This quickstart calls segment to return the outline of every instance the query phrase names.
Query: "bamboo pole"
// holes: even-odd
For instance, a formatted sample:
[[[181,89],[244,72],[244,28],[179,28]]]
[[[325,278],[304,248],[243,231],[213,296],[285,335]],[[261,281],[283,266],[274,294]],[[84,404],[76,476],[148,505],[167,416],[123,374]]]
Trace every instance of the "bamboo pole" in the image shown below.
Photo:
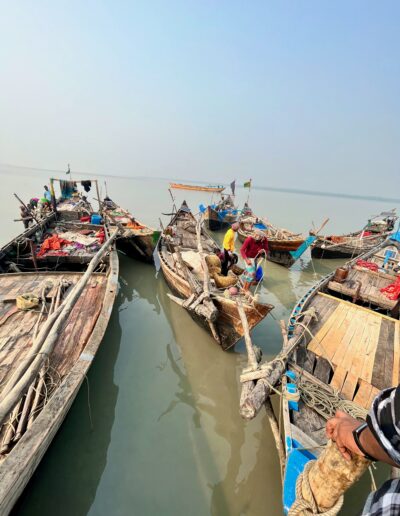
[[[285,454],[277,420],[275,416],[271,402],[268,396],[265,401],[264,405],[267,416],[276,445],[277,450],[279,455],[281,476],[283,479],[283,475],[285,460]],[[242,325],[248,357],[249,366],[254,370],[258,367],[258,362],[256,353],[253,345],[245,312],[240,300],[238,300],[237,303],[238,311]],[[243,403],[249,394],[250,396],[254,388],[254,383],[251,379],[243,385],[241,401]],[[243,395],[245,391],[246,393],[245,398]]]
[[[240,319],[242,324],[245,342],[248,358],[248,362],[249,366],[253,371],[259,368],[258,363],[256,357],[255,351],[252,344],[247,318],[241,301],[239,298],[236,302]]]
[[[30,353],[4,388],[2,394],[0,401],[0,425],[4,421],[19,399],[26,391],[28,387],[52,352],[63,326],[78,299],[95,269],[114,241],[119,231],[115,230],[92,259],[86,271],[61,305],[48,319],[42,329],[33,345]]]
[[[282,440],[278,422],[274,412],[270,398],[268,398],[264,405],[271,429],[275,442],[278,453],[280,464],[281,479],[283,482],[285,465],[286,458],[284,446]]]
[[[27,211],[36,222],[39,223],[39,221],[35,216],[32,211],[19,197],[15,192],[14,195],[18,201],[22,204]]]
[[[281,329],[283,333],[283,346],[281,352],[271,361],[260,367],[260,370],[243,374],[240,381],[246,382],[252,380],[257,380],[255,387],[241,404],[240,409],[241,416],[247,420],[253,419],[261,409],[272,392],[274,387],[279,383],[285,370],[287,361],[290,355],[301,341],[305,329],[299,328],[298,333],[288,340],[283,321],[281,321]],[[303,323],[306,327],[312,316],[313,315],[305,315]]]
[[[32,259],[34,266],[35,270],[37,271],[38,269],[36,257],[36,254],[33,242],[30,238],[29,240],[30,249],[31,251]]]
[[[208,311],[213,308],[209,305],[214,305],[210,297],[210,282],[208,266],[206,262],[202,245],[201,240],[201,219],[200,217],[196,225],[197,244],[199,255],[200,255],[203,272],[203,290],[206,295],[205,299],[203,303],[208,305]],[[214,322],[208,319],[208,323],[212,334],[215,340],[220,344],[220,338]],[[200,305],[196,308],[199,309]]]

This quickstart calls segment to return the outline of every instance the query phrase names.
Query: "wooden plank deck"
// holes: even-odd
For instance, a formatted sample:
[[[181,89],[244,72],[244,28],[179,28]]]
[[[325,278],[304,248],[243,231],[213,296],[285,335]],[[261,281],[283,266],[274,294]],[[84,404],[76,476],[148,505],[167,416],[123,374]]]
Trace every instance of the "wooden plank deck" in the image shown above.
[[[56,287],[61,279],[65,279],[75,285],[82,276],[82,273],[67,273],[63,274],[56,273],[0,275],[0,391],[31,348],[34,328],[39,317],[40,307],[32,310],[22,311],[17,309],[15,300],[18,295],[25,293],[33,293],[40,295],[45,284],[52,284],[53,286],[46,297],[47,301],[47,310],[50,306],[50,298],[55,295]],[[82,351],[92,331],[101,310],[107,278],[104,274],[94,274],[73,309],[61,333],[51,357],[52,367],[56,368],[61,376],[66,373]],[[46,316],[40,320],[39,331],[46,320]]]
[[[368,409],[374,396],[379,391],[393,385],[398,385],[400,378],[400,322],[392,318],[343,300],[334,298],[326,294],[318,294],[323,297],[336,299],[336,306],[320,325],[307,347],[307,355],[316,357],[317,364],[321,358],[329,361],[335,370],[329,384],[345,397]]]

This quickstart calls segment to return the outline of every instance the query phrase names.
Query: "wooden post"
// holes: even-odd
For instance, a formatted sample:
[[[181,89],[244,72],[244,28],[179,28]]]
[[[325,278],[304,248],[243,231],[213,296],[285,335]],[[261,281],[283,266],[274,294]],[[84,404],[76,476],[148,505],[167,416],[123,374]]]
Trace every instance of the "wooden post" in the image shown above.
[[[208,266],[206,262],[201,241],[201,219],[200,217],[196,225],[197,244],[198,250],[201,260],[204,275],[203,276],[203,290],[206,295],[206,299],[208,299],[210,304],[214,305],[210,297],[210,290],[209,286],[210,282]],[[214,322],[209,319],[208,322],[210,329],[215,340],[220,344],[220,338]],[[201,307],[198,305],[197,310]],[[208,308],[211,309],[210,305]],[[207,301],[205,299],[204,303]]]
[[[97,180],[94,180],[96,187],[97,196],[99,204],[99,212],[101,216],[103,212],[102,205],[102,204],[99,191],[98,182]]]
[[[280,434],[278,423],[276,419],[270,399],[269,397],[265,400],[264,405],[276,446],[278,452],[280,463],[281,476],[283,477],[283,470],[285,462],[285,456],[284,449]],[[249,366],[254,372],[259,366],[255,350],[252,343],[247,318],[244,309],[240,300],[237,300],[237,306],[243,329],[248,358]],[[250,396],[254,388],[254,383],[252,379],[243,384],[241,400],[241,404],[244,403],[248,396]]]
[[[252,343],[250,335],[248,323],[247,319],[241,300],[237,298],[236,302],[238,311],[240,318],[242,324],[245,342],[248,358],[248,363],[250,368],[254,371],[259,368],[255,353]]]
[[[301,340],[303,335],[304,329],[301,330],[288,340],[284,326],[281,321],[281,328],[284,333],[283,335],[284,339],[283,347],[280,353],[270,362],[262,365],[257,371],[245,373],[241,375],[241,382],[258,380],[254,388],[244,401],[243,399],[240,408],[240,412],[243,418],[247,420],[253,419],[261,409],[272,392],[272,388],[279,383],[282,376],[285,370],[287,361],[289,357]],[[307,325],[312,315],[307,315],[304,319],[304,325]]]
[[[54,186],[54,179],[52,178],[50,178],[50,190],[52,203],[53,209],[54,212],[57,213],[57,205],[55,193]]]
[[[271,429],[275,442],[280,462],[281,479],[283,480],[284,476],[285,461],[286,459],[283,442],[282,441],[278,422],[274,412],[270,398],[268,398],[264,405],[270,425]]]
[[[32,260],[34,265],[35,270],[37,271],[38,269],[37,263],[36,256],[35,248],[32,240],[30,239],[29,238],[29,243],[32,256]]]

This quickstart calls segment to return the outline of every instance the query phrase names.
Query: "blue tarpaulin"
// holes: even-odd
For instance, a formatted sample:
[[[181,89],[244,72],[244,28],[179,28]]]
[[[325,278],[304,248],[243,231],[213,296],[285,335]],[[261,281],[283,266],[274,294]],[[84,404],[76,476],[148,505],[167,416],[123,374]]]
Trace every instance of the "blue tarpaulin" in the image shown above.
[[[395,242],[400,242],[400,230],[399,230],[395,233],[394,233],[390,236],[390,240],[397,241]]]
[[[253,225],[255,226],[254,227],[257,229],[263,230],[267,229],[267,225],[266,227],[263,223],[257,223]]]

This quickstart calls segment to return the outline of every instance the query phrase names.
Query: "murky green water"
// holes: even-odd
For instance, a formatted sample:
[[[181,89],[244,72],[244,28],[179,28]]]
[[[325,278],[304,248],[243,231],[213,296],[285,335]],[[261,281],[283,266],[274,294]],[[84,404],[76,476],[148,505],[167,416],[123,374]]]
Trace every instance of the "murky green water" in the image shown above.
[[[233,352],[223,353],[211,338],[179,307],[171,303],[166,295],[168,288],[154,267],[141,264],[122,256],[120,266],[120,288],[106,335],[88,376],[90,397],[86,383],[81,389],[65,421],[14,511],[18,515],[186,515],[282,515],[281,486],[277,456],[266,418],[263,413],[250,423],[242,421],[238,413],[240,389],[238,378],[245,361],[244,346],[240,343]],[[267,215],[276,223],[294,230],[308,230],[313,219],[317,226],[326,215],[333,219],[328,231],[345,231],[361,226],[367,217],[391,206],[368,202],[253,191],[251,201],[254,211]],[[253,340],[270,357],[281,348],[280,333],[276,320],[287,317],[294,303],[315,281],[338,265],[338,261],[313,261],[307,255],[290,270],[268,263],[267,274],[261,293],[263,299],[275,305],[275,310],[254,331]],[[157,225],[160,213],[170,211],[171,203],[165,182],[121,179],[108,179],[108,194],[147,223]],[[17,191],[27,200],[45,182],[46,174],[33,172],[25,175],[0,169],[4,187],[0,212],[3,221],[2,242],[11,238],[21,227],[11,221],[19,210],[10,193]],[[362,505],[368,483],[367,479],[349,495],[349,504],[343,514],[355,515]],[[193,208],[208,200],[204,195],[180,192],[177,204],[185,197]],[[242,189],[239,193],[242,203],[246,193]],[[90,422],[88,399],[93,427]]]

